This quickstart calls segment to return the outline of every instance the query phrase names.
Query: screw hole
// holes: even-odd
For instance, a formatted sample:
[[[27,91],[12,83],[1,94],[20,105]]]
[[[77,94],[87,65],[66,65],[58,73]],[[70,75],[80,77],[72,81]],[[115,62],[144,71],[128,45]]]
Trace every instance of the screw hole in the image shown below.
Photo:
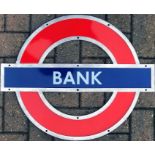
[[[7,66],[12,66],[10,64]]]
[[[147,65],[144,66],[147,67]]]
[[[45,132],[48,132],[48,130],[45,130]]]
[[[110,26],[109,22],[108,25],[109,26]]]
[[[8,90],[10,91],[10,87]]]
[[[147,91],[147,89],[144,90]]]
[[[107,131],[110,132],[110,130]]]
[[[76,38],[79,39],[79,37]]]
[[[79,91],[79,89],[76,90]]]
[[[79,119],[79,117],[76,118]]]
[[[79,65],[76,66],[79,67]]]

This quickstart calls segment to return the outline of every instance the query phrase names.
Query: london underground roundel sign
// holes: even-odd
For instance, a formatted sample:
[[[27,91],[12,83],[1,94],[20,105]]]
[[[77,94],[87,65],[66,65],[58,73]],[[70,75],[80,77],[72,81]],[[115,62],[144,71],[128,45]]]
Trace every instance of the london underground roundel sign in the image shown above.
[[[2,71],[1,76],[2,79],[1,86],[2,91],[15,91],[19,102],[24,112],[34,125],[48,134],[64,139],[73,140],[84,140],[93,139],[107,134],[115,129],[124,122],[132,111],[137,101],[140,92],[154,91],[154,65],[140,65],[136,53],[134,49],[126,37],[118,30],[110,24],[102,20],[91,16],[75,15],[58,18],[46,23],[36,30],[27,40],[20,51],[16,64],[2,64],[1,67]],[[43,91],[54,92],[96,92],[113,91],[113,95],[110,99],[104,106],[94,113],[82,116],[73,116],[65,114],[57,110],[48,103],[42,93]],[[43,64],[44,59],[52,49],[63,43],[72,40],[82,40],[91,42],[97,45],[107,52],[107,53],[114,63],[112,65],[96,64]]]

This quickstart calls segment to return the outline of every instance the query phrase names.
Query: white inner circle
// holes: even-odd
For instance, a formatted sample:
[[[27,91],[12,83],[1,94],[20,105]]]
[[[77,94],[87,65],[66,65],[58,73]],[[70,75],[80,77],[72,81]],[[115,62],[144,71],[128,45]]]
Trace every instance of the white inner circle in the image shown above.
[[[55,48],[60,45],[66,42],[77,40],[87,41],[95,44],[101,48],[101,49],[105,51],[108,56],[109,56],[113,63],[114,64],[118,63],[116,61],[116,60],[112,54],[112,52],[105,46],[99,42],[94,39],[88,38],[89,37],[77,36],[73,36],[75,37],[71,37],[65,38],[51,45],[44,53],[41,58],[39,62],[39,64],[42,64],[45,59],[50,52]],[[85,115],[79,116],[75,116],[67,114],[64,113],[58,110],[49,103],[41,91],[39,91],[39,94],[45,105],[51,110],[57,114],[63,117],[77,120],[77,119],[79,120],[93,117],[104,111],[105,109],[109,107],[109,106],[113,101],[117,93],[118,92],[114,92],[108,101],[108,102],[96,111],[92,113]]]

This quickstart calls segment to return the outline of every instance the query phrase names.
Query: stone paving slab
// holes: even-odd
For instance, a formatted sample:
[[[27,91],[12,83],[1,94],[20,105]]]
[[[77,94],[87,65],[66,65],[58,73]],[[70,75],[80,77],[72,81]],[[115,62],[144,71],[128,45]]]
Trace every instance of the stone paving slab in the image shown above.
[[[16,15],[10,14],[11,15],[6,15],[6,31],[10,31],[25,32],[29,32],[29,21],[30,23],[29,15],[22,15],[24,14],[20,15],[21,14]]]
[[[131,16],[126,14],[122,15],[118,14],[116,15],[110,14],[112,15],[108,15],[108,21],[120,30],[124,32],[126,32],[130,33],[131,31]]]
[[[44,93],[46,98],[50,104],[56,107],[67,107],[65,108],[70,107],[78,107],[79,103],[78,102],[79,98],[79,94],[77,93]]]
[[[145,94],[147,93],[140,93],[140,94],[136,107],[140,107],[151,108],[155,108],[155,94],[153,93],[152,93],[148,92],[150,93]]]
[[[16,131],[21,132],[27,131],[27,119],[23,112],[19,106],[19,104],[17,100],[17,98],[15,94],[16,93],[5,93],[4,98],[5,96],[5,102],[4,107],[5,111],[4,118],[4,126],[5,126],[4,130],[10,132]]]
[[[150,110],[137,110],[132,113],[132,132],[131,136],[133,141],[149,141],[154,140],[154,112]]]
[[[7,33],[3,32],[5,33],[0,33],[0,56],[2,57],[17,56],[21,47],[23,44],[25,40],[28,36],[28,34],[16,33]]]
[[[79,61],[79,41],[71,41],[67,42],[58,46],[56,50],[56,63],[78,63]]]
[[[129,133],[129,120],[127,119],[124,123],[113,131],[113,133]]]
[[[81,47],[82,45],[82,56],[85,57],[108,57],[106,53],[104,52],[103,51],[100,47],[96,45],[86,41],[83,41]]]
[[[138,53],[138,56],[145,57],[154,57],[155,59],[155,36],[154,38],[155,34],[154,28],[155,26],[155,16],[153,15],[134,15],[133,22],[133,44],[135,48]]]
[[[51,15],[49,14],[45,15],[39,14],[36,14],[32,15],[31,30],[33,31],[45,23],[53,19],[54,19],[55,15]]]
[[[104,64],[106,60],[105,58],[94,58],[96,59],[90,58],[83,58],[82,61],[83,64]]]
[[[30,122],[29,136],[29,140],[34,141],[51,141],[52,139],[52,137],[51,136],[46,134],[36,127],[31,123]]]
[[[27,135],[25,134],[9,133],[0,133],[0,141],[25,141],[27,139]]]
[[[105,99],[104,94],[105,93],[99,93],[101,92],[97,93],[91,92],[89,93],[81,93],[81,107],[102,107],[104,104]]]

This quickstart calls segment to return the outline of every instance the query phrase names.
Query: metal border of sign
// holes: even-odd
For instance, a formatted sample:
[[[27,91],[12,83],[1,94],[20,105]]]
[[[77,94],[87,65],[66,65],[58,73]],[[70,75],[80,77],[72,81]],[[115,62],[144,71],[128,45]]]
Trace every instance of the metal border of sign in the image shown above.
[[[125,64],[118,65],[116,64],[112,65],[114,64],[38,64],[40,65],[36,64],[1,64],[1,90],[4,91],[10,91],[8,92],[15,91],[22,91],[27,92],[31,91],[31,92],[35,91],[35,92],[39,90],[39,91],[46,92],[118,92],[129,92],[133,91],[144,92],[150,92],[155,91],[154,84],[155,79],[154,78],[154,71],[155,69],[154,64],[141,64],[137,65]],[[73,68],[71,67],[78,68],[100,68],[104,67],[109,68],[111,67],[116,68],[150,68],[151,70],[151,87],[149,88],[16,88],[4,87],[4,79],[5,75],[4,70],[5,67],[12,67],[16,68],[21,67],[19,68],[29,67],[33,67],[33,68],[37,67],[46,68],[50,67],[55,68]]]
[[[84,136],[68,136],[54,132],[49,130],[43,126],[33,118],[29,112],[26,108],[24,104],[23,99],[19,91],[17,91],[16,94],[20,105],[24,112],[27,116],[38,128],[47,133],[53,136],[55,136],[62,139],[73,140],[88,140],[100,137],[112,131],[122,124],[127,118],[130,114],[135,106],[136,103],[139,95],[139,92],[135,92],[133,95],[133,99],[131,104],[127,111],[119,121],[112,126],[108,128],[108,129],[96,134]],[[24,44],[21,50],[17,59],[17,64],[18,64],[22,63],[20,62],[25,49],[32,39],[41,31],[48,26],[53,24],[62,20],[68,19],[79,18],[86,19],[98,22],[104,25],[109,27],[123,39],[130,49],[131,52],[134,58],[135,64],[139,64],[139,61],[135,51],[131,44],[128,40],[120,31],[110,24],[109,23],[95,17],[88,16],[84,15],[72,15],[68,16],[60,17],[49,22],[43,25],[31,34],[31,35]],[[60,112],[55,114],[59,115],[57,116],[63,117],[68,119],[72,119],[78,121],[82,119],[86,119],[94,117],[94,113],[88,115],[75,117],[69,117],[69,115],[64,114]],[[109,102],[107,102],[107,104],[97,111],[95,113],[97,116],[99,111],[101,113],[108,109],[110,106],[113,100],[114,100],[117,93],[116,91],[112,96]],[[51,106],[50,108],[49,106],[45,99],[40,91],[38,91],[38,93],[40,97],[43,101],[46,107],[53,111],[54,113],[58,111],[53,107]],[[43,62],[44,58],[46,57],[49,50],[47,50],[44,55],[40,60],[39,64],[38,65]],[[111,58],[114,64],[116,64],[116,60]],[[107,52],[109,56],[111,55],[110,52],[105,51]],[[79,40],[79,36],[75,36],[78,37],[75,39]],[[59,44],[57,43],[55,44],[58,44],[54,46],[56,46]],[[25,93],[23,92],[22,92],[23,94]]]

